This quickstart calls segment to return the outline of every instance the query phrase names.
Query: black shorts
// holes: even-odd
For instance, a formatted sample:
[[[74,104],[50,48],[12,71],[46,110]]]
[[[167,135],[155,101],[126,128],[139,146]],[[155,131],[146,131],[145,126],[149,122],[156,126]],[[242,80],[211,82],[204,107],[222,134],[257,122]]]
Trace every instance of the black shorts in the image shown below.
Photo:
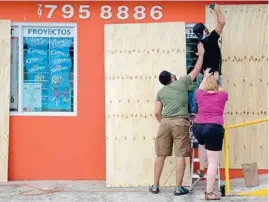
[[[193,132],[195,137],[200,145],[205,145],[205,149],[212,151],[220,151],[222,150],[224,134],[224,129],[221,125],[215,124],[200,124],[194,123],[193,126]]]

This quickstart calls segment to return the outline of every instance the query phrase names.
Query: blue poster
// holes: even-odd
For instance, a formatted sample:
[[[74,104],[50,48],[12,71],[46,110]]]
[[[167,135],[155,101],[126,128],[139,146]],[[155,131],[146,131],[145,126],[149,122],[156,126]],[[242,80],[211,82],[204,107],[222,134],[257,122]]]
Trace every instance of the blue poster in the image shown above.
[[[26,51],[24,61],[25,73],[24,77],[24,81],[28,83],[41,83],[42,85],[42,94],[45,95],[47,94],[48,82],[48,63],[49,65],[48,56],[48,52],[49,38],[39,37],[25,37],[24,40],[24,45],[26,49]],[[46,103],[46,96],[42,96],[42,108],[46,108],[47,107],[43,105]]]
[[[50,42],[49,63],[50,61],[49,70],[50,79],[49,77],[48,100],[48,110],[67,111],[71,111],[71,94],[70,73],[73,62],[70,53],[70,48],[73,43],[73,38],[50,38]]]

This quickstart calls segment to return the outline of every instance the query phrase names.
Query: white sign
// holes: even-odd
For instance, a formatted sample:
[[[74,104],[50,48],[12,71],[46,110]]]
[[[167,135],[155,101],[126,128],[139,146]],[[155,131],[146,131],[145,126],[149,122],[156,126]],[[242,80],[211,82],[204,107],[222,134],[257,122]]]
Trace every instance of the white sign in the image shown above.
[[[193,32],[193,28],[195,24],[189,24],[191,25],[187,25],[186,28],[186,38],[190,39],[191,38],[197,38],[195,34]]]
[[[42,84],[40,83],[24,83],[23,101],[23,111],[42,111]]]
[[[143,6],[136,6],[133,11],[127,6],[119,6],[116,8],[112,8],[111,6],[107,5],[103,5],[100,9],[100,18],[106,20],[111,19],[113,16],[113,9],[117,9],[116,17],[121,20],[126,20],[132,17],[136,20],[142,20],[146,18],[146,8]],[[92,14],[90,10],[90,5],[80,5],[78,9],[75,9],[72,5],[68,4],[61,6],[61,11],[62,17],[66,19],[70,19],[76,15],[81,19],[85,20],[90,18]],[[43,15],[43,10],[45,10],[47,14],[46,13],[46,17],[50,19],[52,18],[55,11],[57,11],[58,7],[57,5],[45,5],[39,4],[38,7],[37,13],[40,19]],[[162,12],[163,8],[160,6],[154,6],[150,8],[150,17],[154,20],[159,20],[163,17],[163,13]]]
[[[24,27],[23,32],[23,36],[26,37],[73,37],[74,35],[74,33],[73,28],[66,28],[60,27],[62,28],[46,27]]]

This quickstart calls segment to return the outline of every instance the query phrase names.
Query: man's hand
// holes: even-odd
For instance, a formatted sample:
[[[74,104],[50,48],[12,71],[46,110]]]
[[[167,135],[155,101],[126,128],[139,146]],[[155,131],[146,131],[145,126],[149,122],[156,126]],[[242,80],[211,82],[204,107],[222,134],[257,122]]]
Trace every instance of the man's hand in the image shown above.
[[[162,116],[161,114],[163,106],[161,102],[159,101],[157,101],[155,107],[155,116],[158,121],[161,122]]]

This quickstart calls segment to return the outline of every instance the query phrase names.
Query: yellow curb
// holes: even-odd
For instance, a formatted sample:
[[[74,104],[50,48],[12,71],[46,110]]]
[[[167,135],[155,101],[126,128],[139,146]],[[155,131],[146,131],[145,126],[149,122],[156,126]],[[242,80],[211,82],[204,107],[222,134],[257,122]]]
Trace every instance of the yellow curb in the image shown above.
[[[268,198],[268,189],[263,189],[259,190],[252,191],[246,192],[242,192],[235,195],[244,196],[267,196]]]

